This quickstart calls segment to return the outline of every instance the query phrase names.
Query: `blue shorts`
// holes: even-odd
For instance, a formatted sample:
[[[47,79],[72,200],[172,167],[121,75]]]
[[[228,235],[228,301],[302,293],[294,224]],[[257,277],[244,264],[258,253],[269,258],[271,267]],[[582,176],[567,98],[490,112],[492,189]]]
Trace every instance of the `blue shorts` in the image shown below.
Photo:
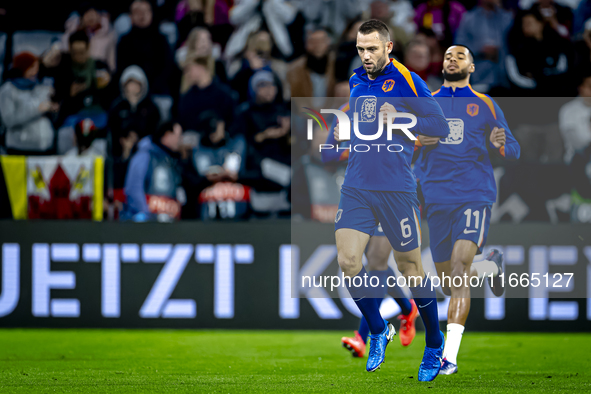
[[[492,204],[484,202],[472,202],[474,203],[454,204],[426,204],[426,212],[429,229],[430,247],[434,262],[439,263],[450,260],[455,242],[459,239],[464,239],[474,242],[478,248],[478,253],[481,253],[486,240],[490,223]]]
[[[354,229],[372,236],[380,224],[393,249],[399,252],[406,252],[418,248],[421,244],[420,223],[419,219],[420,215],[416,193],[377,191],[372,191],[342,186],[339,207],[335,220],[335,231],[344,228]]]

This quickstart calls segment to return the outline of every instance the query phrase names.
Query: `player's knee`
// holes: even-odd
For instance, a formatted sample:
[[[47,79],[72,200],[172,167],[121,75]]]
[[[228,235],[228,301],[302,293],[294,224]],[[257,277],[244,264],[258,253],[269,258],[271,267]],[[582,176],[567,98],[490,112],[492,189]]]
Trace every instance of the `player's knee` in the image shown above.
[[[452,277],[457,276],[463,276],[463,275],[468,273],[469,271],[469,267],[471,263],[471,261],[464,261],[464,259],[452,257],[451,262],[451,266],[452,268],[451,273]]]
[[[353,253],[341,252],[343,253],[339,253],[337,259],[339,266],[345,275],[349,275],[353,271],[361,264],[361,259]]]
[[[457,286],[453,284],[456,283],[461,283],[459,282],[454,282],[453,279],[454,278],[458,277],[463,278],[470,273],[468,271],[469,267],[470,266],[459,261],[454,262],[452,259],[452,268],[451,272],[452,284],[453,287],[464,287],[465,285],[465,281],[462,281],[460,286]]]

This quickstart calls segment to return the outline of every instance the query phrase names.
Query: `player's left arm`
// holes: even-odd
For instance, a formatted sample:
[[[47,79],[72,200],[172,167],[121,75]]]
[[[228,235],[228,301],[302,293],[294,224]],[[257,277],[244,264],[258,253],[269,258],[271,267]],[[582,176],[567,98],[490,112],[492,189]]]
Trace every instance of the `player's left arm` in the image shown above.
[[[417,124],[412,130],[417,134],[433,137],[443,138],[449,136],[449,126],[441,108],[429,90],[426,83],[415,73],[411,73],[416,92],[416,98],[408,100],[413,113],[417,116]],[[412,94],[414,97],[414,90]]]
[[[503,112],[494,100],[491,99],[495,108],[496,116],[496,121],[493,117],[491,124],[492,129],[488,143],[490,148],[496,151],[507,160],[517,160],[520,156],[520,145],[511,133]]]

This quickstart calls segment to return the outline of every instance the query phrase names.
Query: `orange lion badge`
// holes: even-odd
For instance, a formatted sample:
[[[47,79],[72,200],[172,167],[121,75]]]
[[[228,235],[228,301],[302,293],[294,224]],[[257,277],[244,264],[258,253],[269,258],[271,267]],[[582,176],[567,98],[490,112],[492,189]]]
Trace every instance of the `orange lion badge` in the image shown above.
[[[385,81],[382,86],[382,90],[385,92],[388,92],[392,90],[394,86],[395,82],[394,80],[390,79],[389,79]]]
[[[479,111],[479,106],[476,104],[468,104],[467,107],[467,113],[471,116],[473,117],[478,115]]]

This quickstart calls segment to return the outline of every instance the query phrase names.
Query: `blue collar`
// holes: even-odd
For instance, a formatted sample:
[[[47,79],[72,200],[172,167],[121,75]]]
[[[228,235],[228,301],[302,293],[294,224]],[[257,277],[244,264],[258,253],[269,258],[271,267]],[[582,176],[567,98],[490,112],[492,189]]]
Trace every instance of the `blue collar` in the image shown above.
[[[440,90],[439,91],[438,96],[449,97],[471,97],[475,96],[474,92],[472,90],[470,85],[467,86],[462,88],[456,88],[455,91],[450,87],[441,86]]]

